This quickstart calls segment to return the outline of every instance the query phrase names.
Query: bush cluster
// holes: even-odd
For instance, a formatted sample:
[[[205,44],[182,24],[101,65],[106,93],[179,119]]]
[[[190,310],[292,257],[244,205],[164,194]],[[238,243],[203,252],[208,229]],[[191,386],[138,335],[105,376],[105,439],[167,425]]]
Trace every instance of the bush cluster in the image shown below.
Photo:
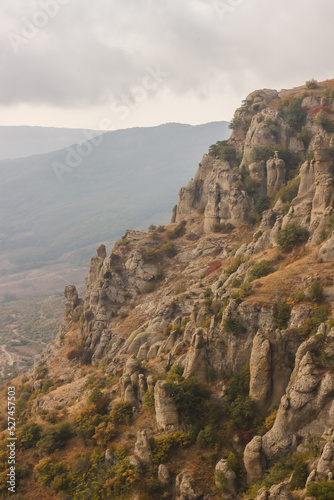
[[[296,223],[290,223],[285,226],[279,233],[277,238],[277,242],[284,252],[288,253],[292,251],[294,247],[303,243],[308,239],[309,235],[307,230]]]
[[[274,272],[274,268],[272,262],[266,260],[262,260],[258,262],[252,267],[252,268],[250,272],[250,278],[253,280],[266,276]]]

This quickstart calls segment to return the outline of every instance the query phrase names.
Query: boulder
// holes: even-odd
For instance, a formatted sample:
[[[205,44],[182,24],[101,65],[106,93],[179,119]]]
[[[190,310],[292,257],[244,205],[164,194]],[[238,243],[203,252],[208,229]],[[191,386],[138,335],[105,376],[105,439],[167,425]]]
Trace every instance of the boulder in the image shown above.
[[[330,238],[320,247],[319,252],[319,258],[324,262],[330,262],[334,261],[334,232],[333,232]]]
[[[152,464],[153,455],[150,443],[145,430],[137,432],[137,439],[134,452],[135,457],[139,460],[141,464],[148,466]]]
[[[261,476],[265,468],[265,462],[262,451],[262,436],[256,436],[246,445],[244,452],[244,463],[247,473],[247,484],[249,484],[256,478]]]
[[[158,470],[158,479],[161,485],[167,487],[170,485],[171,477],[170,479],[170,474],[168,469],[164,464],[160,464]]]
[[[179,416],[172,397],[170,391],[170,385],[165,381],[161,380],[156,383],[154,392],[155,404],[156,419],[158,427],[165,431],[177,429],[179,422]]]
[[[226,460],[222,459],[217,464],[215,468],[215,483],[217,487],[223,487],[228,496],[225,496],[226,500],[228,498],[234,499],[237,498],[237,478],[235,473],[230,467]]]

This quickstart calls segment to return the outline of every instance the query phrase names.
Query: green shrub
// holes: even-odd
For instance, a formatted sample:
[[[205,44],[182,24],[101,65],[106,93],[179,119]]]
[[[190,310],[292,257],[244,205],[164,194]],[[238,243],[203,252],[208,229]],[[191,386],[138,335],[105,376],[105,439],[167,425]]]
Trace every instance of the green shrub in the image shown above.
[[[238,288],[240,287],[242,283],[242,279],[240,278],[234,278],[233,281],[232,281],[230,286],[233,288]]]
[[[323,92],[323,95],[324,105],[331,106],[334,98],[334,90],[329,88],[325,88]]]
[[[334,121],[324,110],[320,110],[320,111],[314,118],[314,123],[317,125],[322,126],[322,128],[326,131],[330,133],[334,132]]]
[[[319,282],[315,279],[314,278],[311,283],[307,290],[307,294],[309,299],[313,302],[319,303],[320,302],[324,299],[323,290],[323,288]]]
[[[175,245],[171,242],[167,242],[162,246],[160,250],[162,254],[163,254],[170,258],[174,257],[177,253],[177,251]]]
[[[250,272],[250,275],[251,279],[258,279],[262,277],[266,276],[274,272],[273,264],[269,261],[265,260],[261,260],[253,266]]]
[[[279,233],[277,238],[277,242],[280,246],[284,252],[291,252],[294,247],[301,244],[307,240],[309,236],[308,231],[300,226],[296,223],[290,223],[285,226]]]
[[[111,277],[112,276],[110,271],[109,270],[107,271],[103,274],[103,279],[110,279]]]
[[[110,415],[112,423],[120,425],[123,424],[129,424],[131,417],[132,419],[133,412],[131,403],[127,401],[123,401],[115,404],[112,408]]]
[[[146,407],[148,411],[153,414],[155,410],[155,406],[154,391],[153,389],[148,389],[145,394],[143,400],[143,406],[145,409]]]
[[[229,276],[235,272],[236,271],[237,271],[241,264],[245,262],[246,260],[246,258],[244,256],[240,255],[234,258],[230,264],[225,270],[225,274],[228,276]]]
[[[153,224],[152,224],[148,227],[148,231],[153,232],[158,228]]]
[[[264,211],[269,209],[270,207],[270,198],[267,196],[262,196],[255,202],[255,206],[254,207],[255,213],[261,217]]]
[[[153,248],[149,248],[142,253],[142,255],[144,262],[148,263],[149,262],[155,262],[159,259],[161,259],[161,254],[159,250],[160,249]]]
[[[81,364],[83,365],[87,365],[91,363],[92,354],[93,354],[92,350],[87,348],[83,346],[79,346],[79,347],[71,349],[67,354],[67,359],[71,360],[75,360]]]
[[[38,443],[38,447],[41,452],[49,454],[57,450],[64,448],[67,442],[74,434],[72,426],[69,422],[62,422],[57,424],[45,427],[41,433],[41,437]]]
[[[237,395],[242,395],[247,396],[249,393],[250,375],[249,364],[246,364],[240,373],[235,373],[230,379],[227,384],[226,391],[226,395],[227,401],[232,402],[239,396]]]
[[[159,464],[168,460],[170,453],[172,449],[181,448],[185,448],[191,444],[188,434],[179,431],[172,435],[164,436],[160,436],[156,438],[151,438],[150,441],[152,449],[153,455],[153,462]]]
[[[164,277],[164,270],[163,265],[159,263],[156,270],[155,279],[158,280],[162,280]]]
[[[197,445],[201,448],[214,448],[214,447],[217,442],[217,433],[215,427],[211,425],[207,425],[209,426],[205,426],[205,428],[200,431],[197,437]]]
[[[310,80],[306,81],[306,87],[309,89],[314,89],[318,87],[317,83],[319,82],[313,78]]]
[[[256,416],[256,411],[254,403],[247,394],[247,396],[239,395],[231,404],[229,409],[229,413],[233,424],[236,429],[247,430],[251,429],[253,427],[253,423]]]
[[[310,143],[312,136],[312,134],[304,125],[301,130],[302,131],[297,134],[297,138],[303,142],[305,147],[308,147]]]
[[[300,182],[300,177],[295,177],[297,178],[292,179],[284,186],[280,189],[275,197],[275,202],[279,199],[280,199],[284,202],[282,203],[287,203],[290,205],[291,201],[297,196]]]
[[[312,334],[316,333],[318,329],[321,324],[327,321],[329,315],[329,311],[326,307],[320,306],[322,307],[316,307],[312,312],[311,317],[306,320],[301,328],[299,333],[303,337],[307,337]]]
[[[40,438],[41,430],[41,428],[37,423],[34,422],[23,425],[20,429],[19,432],[19,446],[22,448],[27,449],[31,448],[36,445]]]
[[[253,288],[251,283],[247,281],[248,282],[244,282],[238,290],[232,293],[231,297],[239,304],[248,296],[253,292]]]
[[[274,307],[274,324],[275,328],[282,330],[287,328],[291,313],[291,307],[286,303],[288,302],[283,302],[279,300],[275,302]]]
[[[306,111],[302,107],[302,98],[297,98],[293,96],[288,96],[282,100],[282,106],[281,111],[287,122],[291,128],[297,131],[300,130],[305,121],[307,115]]]
[[[74,420],[75,430],[76,428],[76,433],[86,444],[86,440],[92,438],[95,432],[95,428],[101,423],[102,418],[97,412],[95,405],[91,405],[78,413]]]
[[[193,376],[185,379],[177,373],[176,373],[171,370],[166,380],[170,384],[172,396],[176,407],[184,423],[188,425],[195,421],[197,422],[204,421],[204,419],[207,423],[210,418],[214,418],[214,409],[210,400],[210,395],[206,387]]]
[[[306,486],[305,485],[308,475],[307,464],[300,459],[298,459],[295,464],[293,470],[291,481],[289,485],[289,490],[292,491],[302,489]]]
[[[306,495],[310,497],[314,497],[318,500],[330,500],[334,498],[334,481],[329,481],[331,482],[311,483],[308,485]]]
[[[214,223],[211,227],[212,232],[218,233],[219,232],[227,233],[231,232],[234,228],[234,226],[230,223]]]
[[[252,150],[250,154],[250,159],[249,157],[250,162],[256,162],[265,161],[265,162],[269,160],[269,158],[273,156],[274,151],[273,147],[267,146],[255,146]]]
[[[213,145],[210,146],[209,151],[209,155],[214,157],[218,157],[219,159],[227,161],[233,163],[233,164],[238,163],[237,153],[234,147],[229,145],[227,141],[219,141]]]
[[[242,326],[239,317],[228,317],[223,320],[223,326],[224,330],[230,333],[233,333],[237,334],[242,332]]]
[[[66,490],[70,487],[71,479],[69,472],[69,468],[66,464],[62,463],[56,463],[52,458],[43,459],[35,466],[34,471],[35,476],[38,482],[45,486],[52,487],[50,488],[57,492],[62,490]]]

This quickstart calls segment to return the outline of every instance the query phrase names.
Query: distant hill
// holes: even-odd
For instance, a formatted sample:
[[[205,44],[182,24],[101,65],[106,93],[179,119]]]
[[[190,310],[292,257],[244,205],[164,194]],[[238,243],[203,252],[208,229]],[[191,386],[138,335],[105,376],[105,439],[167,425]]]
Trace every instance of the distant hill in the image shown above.
[[[172,123],[156,127],[127,129],[105,133],[101,145],[83,144],[80,150],[77,145],[50,153],[20,159],[0,161],[1,184],[0,189],[0,295],[7,291],[22,295],[32,293],[34,286],[38,292],[48,292],[60,289],[60,283],[56,278],[61,276],[61,288],[67,282],[86,275],[87,258],[91,256],[99,242],[112,242],[119,238],[127,228],[146,228],[150,223],[170,220],[172,207],[177,203],[179,187],[195,174],[199,161],[212,143],[227,138],[229,134],[227,122],[215,122],[203,125],[195,126]],[[39,290],[38,283],[45,271],[51,273],[47,279],[47,287]],[[25,281],[23,290],[21,281],[23,275]],[[91,151],[85,158],[83,151]]]
[[[91,135],[100,135],[101,131],[79,129],[44,127],[22,126],[0,126],[0,159],[9,159],[20,158],[38,154],[46,153],[64,148],[76,143],[82,143],[91,137]]]

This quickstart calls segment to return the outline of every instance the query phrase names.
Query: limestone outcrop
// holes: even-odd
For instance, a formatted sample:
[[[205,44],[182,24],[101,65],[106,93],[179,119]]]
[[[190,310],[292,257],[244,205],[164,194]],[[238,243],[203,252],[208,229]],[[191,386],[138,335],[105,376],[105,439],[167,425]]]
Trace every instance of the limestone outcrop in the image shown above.
[[[156,419],[158,427],[165,431],[173,430],[177,429],[179,422],[179,418],[177,410],[173,399],[171,395],[169,383],[161,380],[156,383],[154,391],[155,405]]]

